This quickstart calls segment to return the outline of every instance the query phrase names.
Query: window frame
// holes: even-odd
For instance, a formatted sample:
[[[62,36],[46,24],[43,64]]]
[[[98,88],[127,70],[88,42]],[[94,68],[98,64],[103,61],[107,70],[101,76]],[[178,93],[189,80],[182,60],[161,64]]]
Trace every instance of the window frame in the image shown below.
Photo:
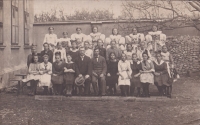
[[[29,30],[30,32],[29,25],[29,16],[30,18],[29,14],[30,16],[29,11],[29,4],[28,0],[23,0],[23,8],[24,22],[24,45],[29,45],[30,43],[29,38]],[[28,33],[25,32],[27,32],[28,30]]]
[[[1,14],[2,17],[0,17],[1,18],[2,18],[2,23],[1,21],[0,23],[1,28],[2,27],[0,34],[1,37],[0,38],[1,38],[0,41],[0,45],[2,46],[4,44],[3,41],[3,0],[0,0],[1,3],[2,1],[2,6],[0,6],[2,10],[2,16]]]
[[[19,45],[19,0],[13,0],[11,0],[11,45]],[[15,20],[13,18],[14,8],[16,12],[17,10],[17,16],[14,17],[16,18],[15,21],[17,21],[17,25],[16,22],[13,24],[13,20]],[[13,38],[13,30],[16,30],[14,32],[15,36]],[[16,5],[14,5],[13,4],[14,1]],[[17,5],[16,2],[16,1],[17,1]]]

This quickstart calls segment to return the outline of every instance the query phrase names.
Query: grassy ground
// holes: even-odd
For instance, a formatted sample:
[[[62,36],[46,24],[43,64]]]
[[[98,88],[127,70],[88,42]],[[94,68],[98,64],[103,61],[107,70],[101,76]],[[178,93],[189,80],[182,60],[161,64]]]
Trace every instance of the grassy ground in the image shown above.
[[[169,101],[152,101],[130,102],[126,102],[121,100],[99,101],[72,101],[68,100],[60,101],[39,101],[34,99],[34,97],[29,97],[25,95],[21,95],[17,97],[13,94],[0,93],[0,125],[200,125],[200,102],[196,99],[200,98],[200,79],[197,75],[189,78],[183,77],[178,82],[174,83],[173,88],[173,99]],[[151,92],[156,95],[157,89],[153,86],[151,86]]]

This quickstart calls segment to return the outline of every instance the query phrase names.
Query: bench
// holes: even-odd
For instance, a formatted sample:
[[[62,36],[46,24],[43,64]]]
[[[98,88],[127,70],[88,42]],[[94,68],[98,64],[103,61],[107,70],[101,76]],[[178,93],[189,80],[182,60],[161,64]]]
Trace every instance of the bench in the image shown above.
[[[17,81],[18,82],[17,89],[18,87],[17,93],[17,97],[20,93],[20,90],[22,90],[22,94],[24,92],[23,89],[25,85],[26,87],[27,83],[28,82],[23,83],[25,82],[22,82],[22,78],[23,79],[28,75],[26,74],[15,74],[15,76],[19,77],[20,75],[21,79],[10,79],[10,81]],[[22,83],[22,84],[21,85],[21,83]]]

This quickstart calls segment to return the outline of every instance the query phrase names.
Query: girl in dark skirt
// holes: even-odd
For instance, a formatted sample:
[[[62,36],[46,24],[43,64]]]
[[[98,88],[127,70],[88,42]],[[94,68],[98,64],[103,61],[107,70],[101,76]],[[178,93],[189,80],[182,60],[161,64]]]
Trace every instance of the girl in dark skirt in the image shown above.
[[[154,74],[155,84],[156,85],[161,96],[164,95],[165,95],[166,91],[166,87],[169,86],[170,86],[168,82],[169,82],[169,75],[167,69],[167,65],[162,59],[161,53],[156,53],[156,60],[153,62],[155,70]]]
[[[52,74],[53,72],[51,79],[51,80],[53,84],[53,91],[55,95],[61,95],[62,90],[63,78],[63,74],[65,62],[64,64],[61,60],[61,54],[60,52],[56,52],[55,55],[55,59],[57,60],[53,63],[52,68]]]
[[[70,61],[72,60],[72,58],[69,54],[65,57],[67,57],[67,63],[65,63],[64,68],[64,81],[66,92],[66,96],[71,96],[72,94],[72,85],[74,84],[75,78],[75,74],[76,68],[74,62]]]
[[[132,76],[130,90],[130,95],[132,96],[134,95],[134,91],[136,87],[137,89],[137,95],[135,96],[140,97],[141,95],[140,90],[142,87],[140,80],[139,74],[140,76],[140,71],[142,68],[140,61],[137,60],[137,54],[133,53],[135,54],[132,54],[132,63],[131,61]]]
[[[109,91],[110,95],[116,94],[116,83],[118,83],[118,59],[117,61],[115,53],[110,53],[110,60],[108,62],[107,67],[108,67],[107,71],[107,75],[106,82],[109,87]],[[113,90],[114,88],[114,92],[113,94]]]

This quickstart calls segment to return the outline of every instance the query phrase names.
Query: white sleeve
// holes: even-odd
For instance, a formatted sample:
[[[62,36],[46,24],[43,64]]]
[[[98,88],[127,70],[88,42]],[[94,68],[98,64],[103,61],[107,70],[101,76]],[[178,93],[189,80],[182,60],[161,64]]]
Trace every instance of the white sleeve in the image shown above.
[[[131,40],[130,36],[127,35],[126,37],[125,35],[125,39],[126,43],[130,43],[131,41]]]
[[[104,43],[105,40],[105,35],[103,34],[101,34],[100,37],[101,41],[102,39]]]
[[[66,57],[66,53],[65,49],[62,50],[63,58],[65,61],[66,63],[67,59]]]
[[[55,62],[55,53],[57,52],[56,49],[55,49],[53,53],[53,62]]]
[[[119,44],[121,44],[125,45],[125,38],[123,37],[122,36],[119,40]]]
[[[58,41],[57,42],[58,39],[56,33],[54,37],[55,37],[54,45],[56,46]]]
[[[127,62],[129,73],[130,77],[132,73],[131,65],[130,67],[130,62]]]
[[[166,35],[164,34],[160,34],[160,40],[165,41],[166,41]]]
[[[121,67],[121,62],[119,60],[118,65],[118,71],[120,74],[122,70]]]
[[[105,39],[105,44],[108,45],[110,44],[111,40],[111,38],[109,37]]]
[[[144,41],[145,39],[144,34],[142,32],[140,35],[141,41]]]
[[[82,41],[83,39],[82,43],[83,42],[87,41],[88,36],[87,38],[88,35],[82,34]]]
[[[71,36],[71,40],[75,40],[75,34],[72,34]]]
[[[51,70],[47,73],[50,75],[52,74],[52,65],[53,64],[49,63],[49,70]]]
[[[146,34],[146,40],[147,42],[151,42],[152,40],[152,36],[148,34],[147,36]]]
[[[71,47],[71,43],[70,38],[67,39],[68,42],[68,46]]]

